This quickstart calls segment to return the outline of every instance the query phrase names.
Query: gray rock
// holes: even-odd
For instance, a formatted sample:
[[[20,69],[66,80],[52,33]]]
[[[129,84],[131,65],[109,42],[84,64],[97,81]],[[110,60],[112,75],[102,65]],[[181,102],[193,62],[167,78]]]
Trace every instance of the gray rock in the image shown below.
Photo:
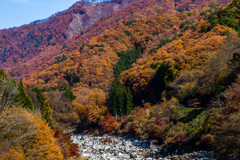
[[[118,158],[123,159],[130,159],[130,155],[126,154],[119,153]]]
[[[115,152],[114,155],[114,156],[118,156],[119,154],[119,152]]]
[[[134,152],[130,154],[130,158],[138,158],[139,157],[137,153],[135,152]]]
[[[71,138],[73,142],[78,144],[79,145],[79,149],[82,155],[81,156],[86,158],[90,160],[121,160],[125,159],[125,160],[129,159],[134,160],[132,159],[139,160],[152,160],[154,156],[151,154],[157,154],[160,150],[163,151],[167,151],[167,149],[165,145],[153,147],[150,147],[150,141],[148,140],[139,141],[137,140],[127,140],[122,138],[112,137],[107,135],[96,137],[97,136],[83,135],[77,135],[71,134]],[[191,153],[186,153],[183,155],[176,155],[178,154],[182,152],[182,150],[176,150],[174,155],[163,158],[159,158],[159,160],[165,160],[176,159],[181,160],[185,159],[192,160],[198,160],[196,159],[206,160],[210,158],[214,155],[213,152],[199,151]],[[111,141],[107,143],[101,143],[103,142],[99,139],[110,137]]]
[[[133,144],[129,141],[126,141],[122,143],[124,144],[122,145],[127,146],[131,145]]]

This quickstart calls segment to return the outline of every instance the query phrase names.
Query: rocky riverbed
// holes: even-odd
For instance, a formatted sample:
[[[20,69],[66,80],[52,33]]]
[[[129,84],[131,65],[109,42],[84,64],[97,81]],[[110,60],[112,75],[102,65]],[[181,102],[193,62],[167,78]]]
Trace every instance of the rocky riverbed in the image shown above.
[[[165,160],[171,159],[180,160],[206,160],[210,159],[213,160],[212,155],[213,157],[213,152],[200,151],[191,153],[187,153],[180,155],[176,155],[176,154],[164,157],[160,154],[165,149],[164,146],[157,146],[153,144],[151,140],[144,140],[142,141],[130,139],[125,139],[120,137],[116,137],[105,135],[101,136],[83,135],[70,135],[73,142],[79,145],[79,149],[81,153],[81,157],[84,157],[90,160],[121,160],[125,159],[146,160],[156,160],[154,159]]]

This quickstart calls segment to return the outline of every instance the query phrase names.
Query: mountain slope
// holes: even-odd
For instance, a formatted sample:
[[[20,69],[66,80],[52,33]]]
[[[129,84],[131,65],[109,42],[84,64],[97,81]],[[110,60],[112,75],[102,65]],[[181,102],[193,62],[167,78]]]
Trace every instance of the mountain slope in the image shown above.
[[[130,5],[134,0],[124,1],[115,1],[97,4],[91,4],[82,2],[78,2],[72,6],[69,10],[61,12],[58,14],[52,17],[46,22],[38,24],[38,23],[27,26],[26,30],[23,30],[25,26],[13,29],[1,31],[2,37],[0,45],[1,49],[0,54],[3,57],[0,66],[7,69],[8,74],[14,77],[19,78],[28,76],[31,73],[36,70],[42,70],[47,68],[47,67],[55,62],[55,57],[64,54],[69,55],[74,50],[78,50],[84,42],[88,41],[93,37],[98,35],[107,29],[115,27],[117,23],[136,18],[142,18],[161,13],[174,13],[177,11],[181,11],[185,9],[189,10],[218,3],[226,3],[232,0],[221,1],[223,0],[213,1],[214,0],[198,1],[200,0],[192,1],[178,1],[172,0],[168,1],[164,0],[154,0],[148,1],[142,0]],[[94,23],[93,22],[100,18],[113,13],[122,8],[123,7],[123,9],[109,17],[108,16]],[[24,40],[23,43],[20,43],[20,33]],[[92,23],[93,24],[84,29],[83,28]],[[15,34],[16,29],[16,34],[14,38],[10,36]],[[104,11],[97,13],[100,9]],[[39,29],[35,29],[34,27],[38,27]],[[81,33],[76,34],[77,32]],[[4,40],[8,39],[8,41]]]
[[[73,52],[69,57],[69,59],[58,64],[55,64],[40,72],[36,72],[23,82],[33,87],[50,88],[58,88],[74,86],[73,92],[77,95],[77,100],[81,101],[85,99],[81,96],[91,94],[91,89],[100,88],[106,93],[109,91],[111,84],[114,80],[114,65],[119,61],[119,54],[123,49],[124,51],[140,48],[142,53],[136,63],[132,65],[130,69],[120,74],[119,81],[124,84],[131,87],[136,99],[141,100],[147,92],[149,95],[153,89],[151,83],[157,70],[152,67],[152,64],[157,64],[165,61],[169,61],[179,73],[187,68],[193,68],[203,64],[208,58],[207,52],[212,53],[223,46],[223,39],[226,37],[221,34],[228,28],[220,26],[208,33],[201,33],[201,26],[207,23],[203,20],[205,16],[199,14],[206,10],[210,11],[210,7],[203,10],[198,10],[172,14],[162,14],[138,20],[126,21],[117,25],[115,29],[105,31],[98,36],[93,38],[79,51]],[[163,40],[168,42],[163,42]]]
[[[79,43],[69,43],[63,53],[70,53],[69,57],[58,57],[56,64],[44,66],[48,69],[43,69],[32,74],[22,82],[32,87],[39,87],[51,92],[44,94],[55,100],[54,93],[60,98],[60,91],[68,95],[72,94],[70,90],[74,93],[71,110],[78,115],[76,119],[81,121],[80,127],[90,129],[90,133],[108,132],[120,135],[129,135],[139,138],[153,138],[169,146],[167,155],[175,153],[177,147],[181,151],[215,149],[218,157],[239,157],[238,148],[225,149],[233,144],[238,146],[238,127],[232,126],[239,126],[239,76],[240,63],[239,48],[240,24],[238,20],[239,16],[239,0],[235,0],[229,5],[211,5],[203,8],[184,12],[168,13],[149,16],[139,19],[123,20],[113,28],[106,30],[94,37],[88,36],[85,44],[81,45],[83,41],[79,40],[82,35],[74,37]],[[198,105],[202,102],[201,107],[197,108],[193,105]],[[108,16],[104,21],[108,22]],[[109,113],[114,114],[115,119]],[[121,122],[119,126],[116,121]]]
[[[36,21],[28,25],[24,25],[20,27],[0,30],[0,68],[8,68],[21,65],[26,63],[31,63],[31,60],[42,57],[43,57],[51,52],[55,53],[60,51],[62,47],[63,43],[89,25],[102,18],[113,13],[118,11],[125,6],[137,0],[125,0],[120,2],[116,1],[95,4],[89,3],[82,1],[77,2],[66,11],[59,12],[52,16],[46,20],[42,21]],[[25,71],[18,70],[17,72],[10,72],[11,76],[22,76],[25,72],[29,73],[29,69],[25,69]]]

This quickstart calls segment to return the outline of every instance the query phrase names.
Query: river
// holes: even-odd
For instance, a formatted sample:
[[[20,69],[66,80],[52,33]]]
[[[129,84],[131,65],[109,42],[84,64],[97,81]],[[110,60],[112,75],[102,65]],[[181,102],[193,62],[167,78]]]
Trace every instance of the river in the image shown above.
[[[198,160],[196,159],[206,160],[210,159],[213,160],[212,155],[213,157],[213,152],[202,151],[198,151],[190,153],[186,153],[182,154],[177,151],[171,155],[165,157],[159,153],[163,153],[166,148],[164,148],[164,145],[160,146],[154,145],[151,140],[147,139],[142,141],[131,139],[106,135],[100,136],[89,135],[85,135],[79,134],[80,135],[71,134],[71,138],[74,143],[78,144],[81,156],[90,160],[121,160],[125,159],[146,160],[153,160],[157,159],[162,160],[174,159],[179,160],[181,159],[186,160]]]

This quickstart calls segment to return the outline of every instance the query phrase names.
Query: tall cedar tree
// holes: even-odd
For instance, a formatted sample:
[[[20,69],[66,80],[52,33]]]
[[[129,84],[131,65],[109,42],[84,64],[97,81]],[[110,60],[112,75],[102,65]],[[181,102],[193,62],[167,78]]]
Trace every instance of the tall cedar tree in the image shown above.
[[[170,68],[171,67],[168,62],[163,61],[165,62],[157,64],[159,65],[158,69],[154,78],[155,88],[155,93],[156,97],[154,101],[155,102],[157,102],[161,100],[161,93],[165,90],[166,90],[169,83],[174,80],[175,75],[174,74]]]
[[[45,119],[47,124],[51,126],[53,126],[54,122],[51,117],[52,110],[51,110],[48,100],[43,96],[42,92],[39,88],[35,88],[34,90],[39,101],[40,101],[41,105],[41,107],[40,108],[42,117]]]
[[[119,52],[118,55],[120,57],[119,61],[114,67],[114,73],[115,79],[114,83],[113,83],[109,94],[110,108],[110,109],[114,115],[118,114],[123,115],[129,114],[131,113],[131,109],[133,106],[133,97],[129,87],[127,89],[124,85],[118,84],[117,85],[118,77],[121,73],[122,72],[129,69],[134,62],[138,59],[142,51],[141,50],[138,46],[137,49]]]
[[[33,110],[34,108],[34,106],[31,100],[25,92],[24,89],[22,82],[21,80],[20,83],[18,90],[19,90],[19,96],[17,98],[18,102],[19,101],[23,108],[27,109],[28,110]]]
[[[132,107],[134,106],[133,103],[133,97],[131,91],[129,87],[127,87],[127,89],[125,93],[126,93],[125,96],[126,102],[125,106],[126,104],[126,114],[128,114],[128,116],[131,112]]]
[[[118,114],[122,116],[131,113],[131,109],[133,106],[133,97],[131,92],[128,86],[127,89],[124,85],[120,84],[118,84],[114,82],[111,88],[109,95],[110,107],[110,109],[114,115]]]

